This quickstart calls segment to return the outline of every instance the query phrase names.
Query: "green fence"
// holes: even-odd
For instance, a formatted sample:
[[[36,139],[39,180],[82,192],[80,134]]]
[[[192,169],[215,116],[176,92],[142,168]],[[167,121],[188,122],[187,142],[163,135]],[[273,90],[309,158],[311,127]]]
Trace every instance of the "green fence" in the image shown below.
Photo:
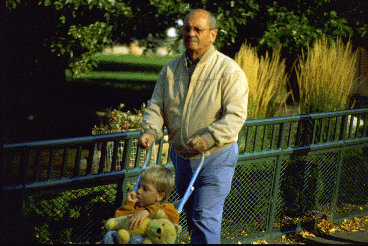
[[[314,226],[322,216],[327,216],[334,220],[368,214],[368,148],[367,125],[368,109],[353,110],[277,118],[246,121],[242,130],[239,134],[239,149],[240,153],[231,191],[226,201],[223,217],[222,238],[224,243],[249,242],[259,237],[270,237],[308,226]],[[15,144],[3,146],[1,184],[3,234],[2,241],[7,242],[62,243],[88,243],[98,242],[105,231],[103,227],[105,221],[113,215],[116,208],[121,205],[127,192],[131,189],[140,170],[141,159],[147,153],[136,147],[136,140],[139,136],[139,132],[127,132],[78,138]],[[168,156],[169,146],[163,138],[153,146],[151,163],[166,165],[173,169]],[[181,214],[180,224],[185,228],[179,236],[178,243],[189,243],[188,234],[186,230],[185,214]],[[170,199],[174,201],[179,197],[174,193]]]

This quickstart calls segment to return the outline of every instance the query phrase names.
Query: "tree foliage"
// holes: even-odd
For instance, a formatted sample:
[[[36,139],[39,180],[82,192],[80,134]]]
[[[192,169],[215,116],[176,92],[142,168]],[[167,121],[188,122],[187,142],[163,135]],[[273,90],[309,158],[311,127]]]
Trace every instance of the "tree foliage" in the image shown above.
[[[24,136],[31,133],[38,137],[38,132],[29,130],[31,124],[39,126],[43,133],[52,120],[55,125],[50,131],[51,136],[58,137],[56,132],[65,127],[65,118],[69,119],[74,105],[70,97],[70,86],[65,84],[65,69],[70,68],[75,76],[92,70],[95,64],[92,58],[106,46],[118,43],[128,44],[133,40],[143,40],[149,38],[164,38],[168,27],[178,27],[177,21],[184,18],[190,9],[201,8],[207,9],[216,15],[219,26],[218,37],[214,45],[221,51],[233,58],[245,41],[253,47],[257,47],[258,55],[264,55],[280,44],[282,45],[282,58],[286,58],[286,70],[289,71],[295,60],[308,45],[325,34],[330,43],[340,35],[345,43],[350,38],[354,49],[358,46],[367,47],[368,1],[352,0],[299,0],[289,1],[273,0],[141,0],[6,0],[1,16],[2,58],[3,112],[3,136],[19,134],[19,141],[26,141]],[[31,120],[31,112],[37,112],[41,121]],[[67,118],[60,115],[60,111],[66,111]]]

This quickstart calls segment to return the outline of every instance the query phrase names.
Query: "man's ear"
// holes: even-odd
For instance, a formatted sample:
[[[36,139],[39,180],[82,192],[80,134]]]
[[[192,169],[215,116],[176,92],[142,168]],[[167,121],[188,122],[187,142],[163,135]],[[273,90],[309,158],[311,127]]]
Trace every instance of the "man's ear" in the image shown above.
[[[217,29],[212,29],[214,30],[210,30],[210,41],[212,45],[216,39],[217,35]]]

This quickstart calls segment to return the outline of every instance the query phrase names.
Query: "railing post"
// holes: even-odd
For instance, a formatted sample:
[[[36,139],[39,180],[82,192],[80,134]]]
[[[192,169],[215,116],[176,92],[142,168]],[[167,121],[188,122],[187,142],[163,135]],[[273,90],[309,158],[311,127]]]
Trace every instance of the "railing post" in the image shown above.
[[[93,161],[96,147],[96,143],[94,143],[89,145],[89,154],[87,160],[87,164],[86,173],[87,175],[92,173]],[[96,172],[96,170],[93,171]]]
[[[82,146],[78,146],[75,158],[75,162],[73,174],[74,177],[78,176],[80,171],[80,162],[81,158]]]
[[[281,154],[276,157],[275,164],[276,165],[274,170],[272,186],[271,196],[270,196],[268,212],[268,217],[266,231],[268,235],[271,231],[273,227],[277,202],[277,198],[279,193],[280,176],[281,172],[281,168],[283,159],[283,155]],[[286,123],[282,123],[281,128],[279,133],[278,144],[278,148],[282,150],[283,149],[285,145],[286,127]]]
[[[47,180],[50,180],[52,177],[53,172],[54,168],[55,158],[56,151],[55,149],[51,149],[50,152],[48,165],[47,176]]]
[[[111,171],[116,171],[116,167],[117,159],[119,144],[120,140],[117,140],[113,142],[114,144],[112,157],[111,164]]]
[[[157,155],[156,164],[162,164],[162,157],[163,147],[164,141],[164,137],[162,137],[159,141],[159,145]],[[154,157],[155,159],[155,156]]]
[[[69,147],[66,147],[63,152],[62,162],[61,167],[60,178],[62,178],[66,175],[65,174],[67,167],[68,163],[69,149],[70,151]]]
[[[102,143],[101,150],[101,155],[98,169],[98,173],[102,173],[105,166],[107,153],[107,141],[105,141]]]
[[[134,139],[130,138],[127,140],[125,140],[124,145],[123,156],[122,169],[126,171],[125,172],[122,177],[121,182],[118,183],[116,197],[115,203],[115,207],[120,207],[124,202],[126,197],[127,185],[129,168],[130,162],[130,158],[133,145],[133,140]]]
[[[331,219],[333,220],[335,216],[335,214],[337,203],[339,189],[340,183],[342,166],[343,158],[343,148],[339,148],[338,155],[337,159],[335,176],[334,181],[333,191],[332,195],[331,208],[330,215],[331,213]],[[346,137],[347,129],[347,117],[345,114],[342,118],[340,130],[340,140],[345,141],[347,136]],[[334,130],[337,131],[337,129]]]

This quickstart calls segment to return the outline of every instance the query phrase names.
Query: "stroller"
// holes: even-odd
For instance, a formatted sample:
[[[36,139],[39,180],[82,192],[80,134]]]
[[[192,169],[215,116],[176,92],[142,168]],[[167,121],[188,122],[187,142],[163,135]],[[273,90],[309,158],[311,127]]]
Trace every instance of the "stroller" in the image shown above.
[[[194,190],[194,183],[200,171],[203,166],[204,160],[204,153],[202,153],[201,159],[200,163],[195,172],[183,197],[174,202],[173,203],[174,207],[178,210],[179,214],[180,215],[186,202]],[[102,243],[109,244],[115,244],[114,238],[116,234],[116,232],[115,232],[109,231],[111,232],[106,233],[102,242]],[[151,155],[151,149],[153,148],[149,148],[146,154],[144,162],[142,168],[142,170],[146,168],[148,162]],[[132,237],[130,242],[128,243],[135,244],[141,244],[143,239],[141,238],[143,237]],[[138,191],[138,185],[140,178],[141,174],[139,174],[136,183],[134,187],[134,191]],[[114,236],[111,235],[114,234]]]
[[[188,186],[184,195],[181,199],[179,199],[174,202],[173,203],[174,207],[178,210],[179,214],[180,215],[186,202],[194,190],[194,183],[197,178],[198,175],[203,166],[204,162],[204,151],[201,156],[201,161],[192,177],[192,178]],[[145,168],[149,160],[149,158],[151,155],[151,148],[147,151],[144,163],[142,167],[142,171]],[[140,175],[139,175],[136,182],[134,189],[134,191],[137,191],[138,187],[139,179],[140,179]]]

